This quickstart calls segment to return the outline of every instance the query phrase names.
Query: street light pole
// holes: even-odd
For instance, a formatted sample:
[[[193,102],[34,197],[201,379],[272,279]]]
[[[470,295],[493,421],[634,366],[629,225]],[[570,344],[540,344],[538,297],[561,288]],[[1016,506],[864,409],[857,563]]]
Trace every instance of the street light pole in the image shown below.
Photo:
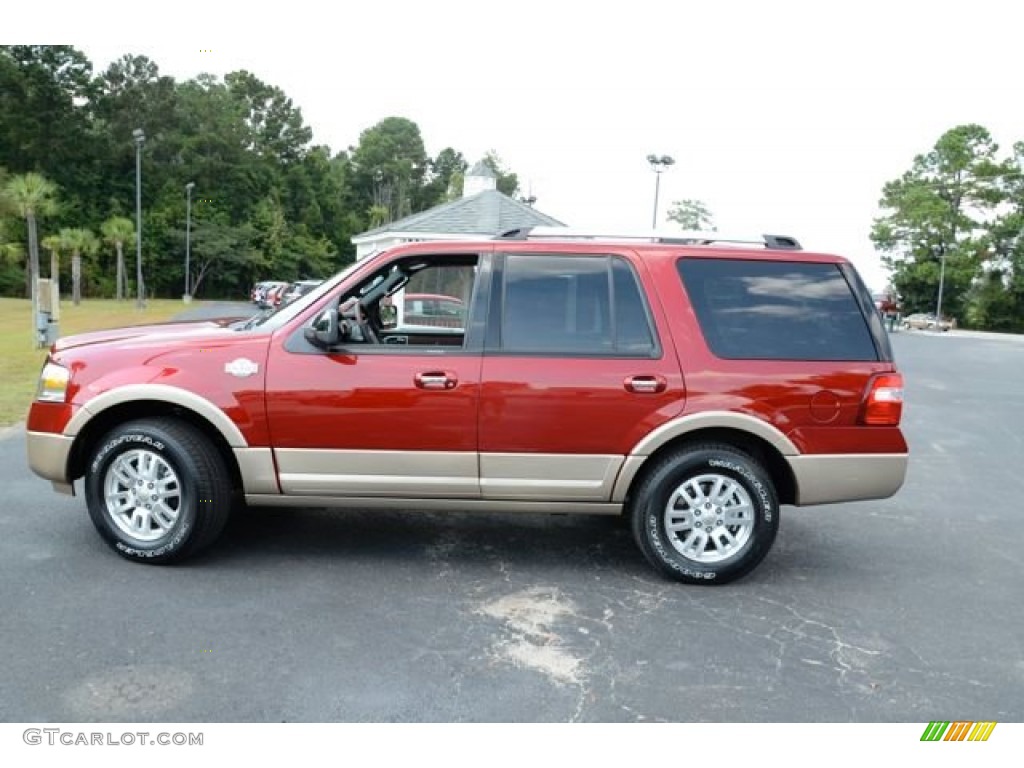
[[[942,320],[942,305],[944,286],[945,256],[945,245],[939,244],[940,258],[940,280],[938,294],[936,316],[936,329],[941,331],[943,329]]]
[[[137,252],[136,256],[137,278],[137,290],[136,309],[144,308],[144,291],[142,267],[142,228],[141,205],[141,151],[145,140],[144,131],[140,128],[136,128],[132,134],[136,149],[136,240]]]
[[[652,228],[656,229],[658,222],[658,204],[660,189],[660,174],[675,162],[673,158],[667,155],[662,155],[648,154],[647,159],[656,176]]]
[[[185,301],[190,301],[190,245],[191,193],[195,186],[195,182],[189,182],[185,187],[187,199],[186,228],[186,246],[185,269],[185,288],[184,293]]]

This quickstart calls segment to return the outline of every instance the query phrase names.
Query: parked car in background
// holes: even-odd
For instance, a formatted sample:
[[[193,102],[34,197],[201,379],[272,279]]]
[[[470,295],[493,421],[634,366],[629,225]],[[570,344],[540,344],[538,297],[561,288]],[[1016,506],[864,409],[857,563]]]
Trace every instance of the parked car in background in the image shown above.
[[[406,325],[428,326],[464,329],[466,308],[463,301],[455,297],[435,294],[406,293],[402,302],[403,310],[403,316],[400,323]]]
[[[274,292],[288,287],[289,283],[281,281],[265,281],[257,284],[252,290],[253,300],[260,308],[269,308],[277,305],[272,302]]]
[[[291,283],[289,287],[284,291],[281,301],[282,305],[290,303],[296,299],[303,296],[322,283],[324,280],[302,280]]]
[[[953,326],[952,322],[947,318],[938,321],[935,314],[915,313],[904,318],[902,325],[904,329],[925,330],[937,330],[943,332],[950,330]]]
[[[250,293],[250,298],[253,303],[259,304],[262,298],[262,296],[268,283],[267,281],[254,283]]]
[[[873,299],[876,307],[879,311],[885,321],[888,331],[894,331],[898,322],[902,311],[901,309],[899,296],[889,289],[885,291],[873,294]]]
[[[267,308],[276,308],[282,305],[284,293],[288,290],[291,284],[282,282],[273,284],[268,290],[265,297],[263,306]]]

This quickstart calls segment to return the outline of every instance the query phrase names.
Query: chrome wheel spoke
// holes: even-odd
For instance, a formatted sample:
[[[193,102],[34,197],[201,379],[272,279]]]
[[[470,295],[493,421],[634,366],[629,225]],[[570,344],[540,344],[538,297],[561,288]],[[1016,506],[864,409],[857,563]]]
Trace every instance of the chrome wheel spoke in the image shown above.
[[[165,532],[170,530],[177,518],[177,511],[171,509],[161,500],[153,506],[151,512],[154,522]]]
[[[701,554],[706,548],[708,536],[702,529],[693,529],[683,542],[682,547],[684,554],[687,552],[692,559],[699,559]]]
[[[730,531],[726,528],[718,528],[713,532],[712,539],[715,544],[716,548],[722,551],[728,551],[736,547],[736,539]]]
[[[137,475],[133,467],[127,462],[122,459],[120,459],[111,466],[111,471],[118,482],[127,487],[132,486],[136,480]]]
[[[752,508],[748,505],[738,505],[725,508],[721,517],[725,526],[750,526],[752,523]]]
[[[129,520],[129,524],[132,531],[135,535],[146,534],[149,530],[149,512],[142,507],[134,507]]]
[[[726,478],[720,476],[715,479],[714,485],[707,497],[707,498],[712,504],[721,505],[724,487],[726,496],[732,490]]]
[[[683,530],[688,530],[693,528],[693,518],[692,513],[688,510],[676,510],[667,513],[668,522],[666,524],[666,529],[671,532]]]

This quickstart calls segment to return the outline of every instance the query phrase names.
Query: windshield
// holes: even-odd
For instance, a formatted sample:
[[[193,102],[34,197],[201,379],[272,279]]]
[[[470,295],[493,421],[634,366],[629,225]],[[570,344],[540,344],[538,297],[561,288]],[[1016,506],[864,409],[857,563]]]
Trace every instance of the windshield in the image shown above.
[[[349,265],[333,277],[322,283],[308,293],[289,303],[276,308],[264,310],[250,318],[233,326],[235,330],[246,331],[258,328],[262,331],[273,330],[283,325],[299,314],[308,306],[329,292],[357,268],[366,262],[365,258]]]

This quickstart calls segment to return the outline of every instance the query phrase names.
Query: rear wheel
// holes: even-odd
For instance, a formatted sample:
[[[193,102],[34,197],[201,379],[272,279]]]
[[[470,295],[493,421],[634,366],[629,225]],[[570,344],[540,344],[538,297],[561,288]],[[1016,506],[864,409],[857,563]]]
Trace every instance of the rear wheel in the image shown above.
[[[779,522],[777,495],[767,471],[749,455],[731,446],[715,444],[699,444],[682,449],[664,457],[643,478],[635,493],[631,514],[633,533],[640,549],[655,568],[673,579],[694,584],[723,584],[745,575],[763,560],[774,542]]]
[[[123,557],[132,560],[157,564],[179,561],[213,542],[223,529],[232,506],[232,488],[224,459],[207,437],[190,425],[173,419],[151,419],[131,422],[112,430],[95,447],[85,474],[85,495],[91,519],[103,539]]]

